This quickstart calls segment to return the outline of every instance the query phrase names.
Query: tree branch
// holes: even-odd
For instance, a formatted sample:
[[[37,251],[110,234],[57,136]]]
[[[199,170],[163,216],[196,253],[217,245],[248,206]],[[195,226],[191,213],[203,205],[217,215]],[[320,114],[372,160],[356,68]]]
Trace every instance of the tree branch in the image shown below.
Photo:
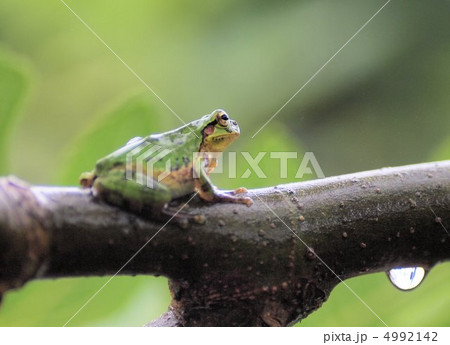
[[[27,186],[11,177],[0,179],[0,293],[23,284],[30,279],[115,274],[138,250],[143,248],[119,273],[163,275],[169,278],[173,300],[168,312],[149,326],[209,325],[282,326],[289,325],[305,317],[320,306],[340,280],[373,272],[385,271],[395,266],[422,266],[427,268],[450,258],[450,236],[445,228],[450,218],[450,161],[371,171],[250,191],[255,203],[250,207],[232,204],[208,204],[194,198],[185,213],[203,215],[187,226],[172,221],[161,229],[163,223],[146,219],[95,200],[88,191],[76,188]]]

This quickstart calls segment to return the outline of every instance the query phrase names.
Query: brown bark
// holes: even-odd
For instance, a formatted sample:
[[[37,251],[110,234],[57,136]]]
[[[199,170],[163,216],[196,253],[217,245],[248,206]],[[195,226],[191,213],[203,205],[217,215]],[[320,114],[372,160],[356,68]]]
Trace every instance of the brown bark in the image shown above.
[[[392,267],[418,265],[428,268],[450,258],[450,237],[446,230],[450,217],[450,161],[372,171],[249,191],[255,203],[250,207],[233,204],[208,204],[195,198],[184,212],[203,216],[185,226],[173,220],[161,230],[163,223],[147,219],[95,200],[88,191],[76,188],[58,187],[30,187],[19,184],[10,178],[0,179],[0,293],[19,286],[31,279],[115,274],[122,266],[121,274],[144,274],[168,276],[173,299],[169,311],[149,326],[209,325],[272,326],[292,324],[318,308],[341,279],[387,270]]]

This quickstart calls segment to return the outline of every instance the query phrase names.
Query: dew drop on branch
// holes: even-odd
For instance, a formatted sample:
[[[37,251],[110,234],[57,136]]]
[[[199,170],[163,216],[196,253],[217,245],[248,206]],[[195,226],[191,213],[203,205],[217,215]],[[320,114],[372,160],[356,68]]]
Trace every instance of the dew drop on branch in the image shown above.
[[[392,284],[399,289],[404,291],[411,290],[417,287],[423,280],[427,272],[423,267],[403,267],[399,268],[394,268],[386,272],[389,279]]]

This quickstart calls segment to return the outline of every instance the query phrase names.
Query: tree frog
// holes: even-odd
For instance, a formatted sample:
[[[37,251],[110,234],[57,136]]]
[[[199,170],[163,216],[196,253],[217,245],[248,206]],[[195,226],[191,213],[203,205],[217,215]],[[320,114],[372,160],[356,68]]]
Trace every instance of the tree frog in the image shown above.
[[[220,153],[233,142],[240,134],[240,129],[236,121],[232,120],[224,110],[218,109],[209,114],[202,117],[181,127],[164,133],[134,138],[123,147],[103,158],[98,160],[93,171],[81,174],[80,183],[83,187],[92,189],[94,195],[111,204],[139,212],[150,209],[153,215],[170,214],[168,203],[172,200],[196,192],[204,200],[211,202],[222,202],[241,203],[248,206],[252,205],[252,198],[234,195],[246,192],[245,188],[240,188],[233,192],[224,192],[217,190],[210,180],[209,175],[216,166],[216,159],[205,153],[210,152]]]

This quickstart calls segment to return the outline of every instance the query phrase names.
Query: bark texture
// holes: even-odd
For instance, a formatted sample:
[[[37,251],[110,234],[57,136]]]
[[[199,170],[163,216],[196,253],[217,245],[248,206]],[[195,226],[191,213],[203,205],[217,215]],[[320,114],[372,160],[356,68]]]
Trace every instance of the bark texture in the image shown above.
[[[173,299],[169,311],[159,319],[151,322],[149,326],[285,326],[295,323],[319,307],[341,280],[358,275],[388,270],[393,267],[418,265],[428,268],[450,258],[450,236],[446,229],[450,226],[450,161],[378,170],[248,191],[255,203],[250,207],[233,204],[207,204],[195,198],[183,212],[198,216],[187,224],[173,220],[167,224],[145,218],[95,200],[88,190],[63,187],[30,187],[12,178],[0,178],[0,292],[20,286],[30,279],[114,274],[121,268],[120,274],[144,274],[168,276]],[[187,199],[178,201],[180,207]]]

